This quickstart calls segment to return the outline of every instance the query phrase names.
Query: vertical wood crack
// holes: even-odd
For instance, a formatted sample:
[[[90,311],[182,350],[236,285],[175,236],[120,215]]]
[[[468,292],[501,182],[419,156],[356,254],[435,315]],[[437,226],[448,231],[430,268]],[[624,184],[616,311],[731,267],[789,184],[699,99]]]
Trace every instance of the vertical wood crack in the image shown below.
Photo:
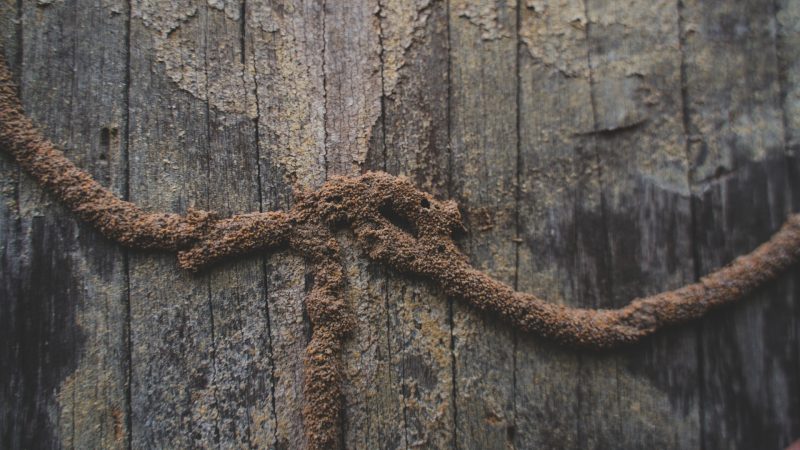
[[[680,56],[680,80],[682,108],[681,108],[684,137],[687,185],[689,192],[690,233],[689,233],[692,264],[693,282],[701,279],[697,216],[698,202],[694,194],[693,158],[691,152],[692,127],[687,78],[686,45],[686,34],[684,14],[684,0],[676,0]],[[703,320],[694,325],[697,361],[698,408],[699,422],[699,437],[700,449],[705,450],[706,446],[705,435],[706,426],[705,407],[705,385],[703,381],[705,377],[705,348],[703,344]]]
[[[133,446],[133,426],[132,395],[133,373],[133,348],[131,298],[130,253],[129,249],[123,249],[122,253],[123,259],[124,286],[125,292],[125,326],[126,370],[125,396],[126,420],[126,448],[131,450]],[[124,45],[126,53],[125,58],[125,85],[123,102],[124,108],[124,134],[122,148],[122,158],[124,166],[123,175],[123,199],[130,202],[130,103],[131,81],[131,36],[132,0],[127,0],[126,5],[126,13]]]
[[[515,8],[515,38],[516,42],[515,61],[516,82],[515,109],[516,120],[515,122],[516,156],[514,212],[514,264],[513,287],[515,291],[519,290],[520,255],[521,201],[522,190],[521,186],[522,176],[522,147],[521,140],[522,136],[521,127],[522,87],[521,58],[523,49],[521,30],[522,20],[521,16],[522,6],[522,1],[517,1]],[[506,438],[512,449],[516,448],[515,441],[517,422],[517,387],[518,367],[517,355],[519,343],[519,335],[517,330],[512,330],[512,378],[511,397],[512,413],[511,422],[506,424]]]
[[[447,57],[447,99],[446,103],[447,115],[447,156],[448,164],[447,171],[446,188],[447,198],[452,200],[454,188],[453,173],[452,128],[452,102],[453,94],[452,71],[452,43],[451,0],[446,0]],[[452,385],[451,389],[453,426],[453,449],[458,449],[458,383],[455,348],[454,317],[454,302],[452,298],[447,297],[448,319],[448,325],[450,329],[450,337],[449,348],[450,352]]]
[[[259,261],[263,283],[264,307],[266,324],[265,328],[268,344],[267,352],[270,362],[269,376],[270,380],[270,403],[272,427],[272,447],[277,449],[278,441],[278,428],[276,400],[276,389],[275,358],[272,325],[272,319],[269,301],[269,280],[270,272],[267,262],[268,256],[260,256]],[[261,138],[260,124],[261,119],[258,66],[256,62],[255,42],[251,36],[253,81],[253,93],[255,105],[256,116],[253,120],[255,140],[258,202],[260,212],[264,212],[265,208],[264,190],[262,177]],[[246,51],[247,7],[246,0],[243,0],[241,19],[243,23],[241,27],[242,53],[242,73],[244,78],[247,71],[244,64]]]

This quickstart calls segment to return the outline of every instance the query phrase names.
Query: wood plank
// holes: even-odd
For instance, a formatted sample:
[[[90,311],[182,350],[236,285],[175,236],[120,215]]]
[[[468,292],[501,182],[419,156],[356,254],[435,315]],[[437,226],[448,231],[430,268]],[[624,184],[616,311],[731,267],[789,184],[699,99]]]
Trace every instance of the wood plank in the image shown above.
[[[15,78],[15,82],[19,83],[19,78],[22,43],[22,30],[21,11],[16,0],[2,0],[0,3],[0,29],[0,43],[2,43],[4,57]],[[1,161],[6,164],[7,158],[4,157]]]
[[[441,198],[448,198],[449,163],[448,140],[448,31],[447,4],[443,1],[389,1],[381,3],[381,24],[383,104],[382,126],[383,140],[368,157],[368,168],[408,177],[419,187]],[[426,448],[452,448],[454,444],[453,395],[450,314],[448,299],[426,282],[410,279],[383,269],[382,273],[386,281],[387,327],[388,381],[393,397],[386,399],[386,418],[394,423],[397,436],[390,434],[382,446],[389,448],[421,447]]]
[[[20,401],[14,401],[14,395],[27,387],[18,381],[24,377],[21,360],[13,355],[12,350],[20,345],[13,336],[13,309],[20,295],[20,264],[16,262],[26,249],[20,247],[20,237],[17,195],[20,173],[16,164],[4,154],[0,159],[0,275],[0,294],[4,300],[0,306],[0,336],[7,344],[0,348],[0,445],[7,449],[31,444],[31,431],[24,429],[23,417],[15,417],[15,411],[26,412],[28,421],[42,421],[42,416],[33,404],[25,405]],[[21,23],[16,0],[5,0],[0,3],[0,45],[5,59],[15,78],[15,82],[19,84],[21,65]],[[39,441],[46,445],[54,440],[52,424],[37,424],[35,427]]]
[[[796,0],[781,0],[776,3],[777,41],[777,53],[779,76],[781,87],[781,97],[787,154],[789,158],[795,162],[795,168],[800,155],[800,13],[800,3]],[[797,193],[796,188],[798,183],[797,172],[790,172],[793,185],[793,193]],[[799,196],[793,194],[794,207],[793,211],[797,211],[800,200]]]
[[[448,138],[449,54],[447,3],[442,0],[421,0],[409,7],[408,2],[394,0],[383,3],[381,16],[383,59],[383,97],[385,142],[380,148],[384,153],[376,155],[371,168],[409,177],[417,187],[440,198],[448,196],[450,152]]]
[[[605,263],[604,240],[597,235],[602,226],[595,143],[591,132],[594,128],[591,98],[585,4],[581,1],[564,2],[554,1],[527,4],[520,12],[520,122],[519,290],[537,293],[550,301],[577,306],[588,306],[609,293],[601,270]],[[516,394],[517,428],[514,443],[519,448],[579,448],[588,446],[587,436],[581,432],[585,407],[579,394],[587,370],[581,366],[581,355],[533,337],[520,336],[517,348]]]
[[[353,176],[366,170],[368,152],[382,144],[381,98],[382,90],[381,67],[381,31],[380,14],[382,6],[378,0],[361,0],[349,2],[325,2],[324,43],[325,156],[326,178],[340,175]],[[387,284],[378,267],[368,263],[363,259],[349,232],[336,234],[342,247],[346,280],[345,297],[356,316],[357,328],[345,342],[343,354],[345,382],[344,393],[343,448],[395,448],[402,444],[399,396],[389,371]]]
[[[379,169],[409,176],[420,188],[460,201],[470,233],[461,242],[475,265],[508,282],[557,302],[590,307],[616,307],[637,296],[682,284],[752,249],[778,227],[788,211],[800,208],[797,108],[798,4],[793,0],[673,4],[668,2],[534,1],[521,3],[370,0],[359,2],[134,2],[131,42],[126,35],[128,5],[105,2],[99,9],[80,0],[29,3],[0,1],[0,32],[13,69],[21,76],[25,106],[68,156],[124,197],[127,191],[127,115],[130,111],[131,199],[152,210],[186,211],[190,205],[226,213],[290,208],[292,184],[314,189],[329,176]],[[179,272],[172,255],[132,254],[129,319],[125,253],[67,214],[5,158],[0,160],[0,298],[0,340],[11,343],[0,350],[0,447],[76,446],[105,447],[197,446],[299,448],[305,445],[302,419],[303,357],[310,330],[302,303],[312,275],[301,258],[284,254],[237,260],[196,276]],[[717,313],[700,325],[670,331],[631,349],[603,355],[575,352],[511,332],[495,320],[448,301],[429,284],[392,273],[366,262],[347,231],[339,233],[348,280],[346,294],[358,317],[359,329],[345,347],[345,445],[352,448],[721,447],[783,447],[800,434],[798,271],[763,289],[747,302]],[[127,104],[127,49],[132,52],[130,110]],[[691,177],[687,178],[684,125],[688,127]],[[13,23],[18,3],[24,28]]]
[[[272,178],[265,186],[279,185],[284,178],[304,188],[316,188],[330,175],[357,175],[362,169],[375,124],[380,110],[380,64],[379,29],[376,15],[377,2],[347,3],[308,2],[298,9],[287,6],[248,5],[256,38],[252,41],[255,72],[260,109],[270,114],[260,114],[259,131],[266,157],[262,159],[262,173]],[[383,434],[397,425],[388,414],[376,414],[375,410],[397,410],[384,400],[388,391],[385,363],[387,350],[380,351],[380,336],[386,319],[384,287],[351,247],[353,243],[346,234],[338,236],[347,250],[343,254],[348,281],[346,295],[358,310],[359,328],[345,347],[345,398],[344,437],[346,444],[370,447],[388,444]],[[309,331],[302,307],[284,305],[284,310],[279,309],[272,320],[279,333],[272,333],[276,350],[276,389],[279,442],[293,448],[302,444],[302,360]],[[282,264],[272,279],[312,279],[303,275],[301,261],[289,258],[290,264]],[[295,283],[278,291],[296,301],[302,301],[307,286]],[[281,202],[285,197],[281,189],[266,188],[265,193]],[[325,27],[327,23],[351,23],[353,27]]]
[[[379,267],[366,261],[350,233],[342,232],[336,235],[341,244],[347,280],[345,296],[357,318],[357,329],[345,343],[344,356],[345,383],[344,390],[345,411],[343,420],[344,432],[344,448],[400,448],[403,444],[402,409],[398,387],[390,375],[389,363],[390,359],[387,308],[386,300],[388,285]]]
[[[130,264],[133,358],[133,446],[273,446],[275,441],[270,340],[263,265],[257,260],[244,260],[193,276],[178,270],[173,255],[136,254]],[[241,5],[218,9],[203,2],[178,6],[167,1],[136,4],[133,11],[130,102],[131,176],[131,199],[139,205],[155,210],[182,211],[190,207],[218,210],[222,215],[257,210],[260,205],[255,127],[250,117],[256,99],[246,88],[241,41]]]
[[[267,448],[275,445],[275,418],[272,377],[273,373],[269,307],[266,296],[266,276],[263,259],[244,258],[210,271],[209,278],[211,311],[213,323],[215,400],[218,406],[219,439],[223,447]],[[246,37],[242,13],[244,1],[210,9],[204,31],[206,35],[206,63],[209,143],[208,206],[224,216],[261,210],[262,196],[259,175],[259,155],[255,124],[256,96],[247,68],[242,40]]]
[[[774,3],[753,0],[744,2],[686,2],[682,11],[687,105],[689,113],[690,152],[694,198],[696,248],[699,273],[705,273],[752,249],[780,226],[789,209],[783,118],[775,40]],[[796,399],[800,397],[797,368],[797,326],[790,280],[793,274],[788,274],[750,297],[745,303],[718,313],[703,322],[701,341],[703,446],[707,448],[783,448],[800,434]]]
[[[127,405],[126,290],[123,253],[88,227],[77,223],[72,216],[50,199],[34,182],[14,170],[4,189],[2,278],[3,368],[2,432],[4,447],[121,447],[127,443]],[[115,192],[121,193],[125,185],[125,143],[118,130],[125,124],[126,29],[127,15],[121,2],[108,2],[104,9],[91,9],[87,1],[20,3],[18,36],[14,38],[4,27],[4,39],[17,39],[7,49],[15,52],[9,61],[20,75],[21,95],[27,113],[42,127],[44,134],[66,150],[70,158]]]
[[[145,254],[131,254],[130,265],[130,289],[132,344],[132,373],[131,386],[133,447],[183,447],[216,444],[218,408],[213,401],[213,337],[208,275],[195,277],[177,269],[173,255]],[[162,5],[143,3],[132,8],[130,79],[130,199],[138,205],[151,210],[185,212],[189,206],[207,209],[208,139],[208,114],[204,102],[181,90],[170,81],[165,64],[158,61],[156,46],[171,27],[177,55],[165,57],[174,58],[176,67],[185,57],[187,66],[184,83],[205,86],[204,72],[190,71],[193,58],[205,60],[202,27],[206,12],[205,8],[195,9],[190,17],[183,17],[184,12],[166,10],[165,15],[146,21]],[[199,49],[199,56],[180,48],[180,39],[187,48]]]
[[[324,7],[325,13],[324,37],[325,113],[325,151],[326,173],[328,177],[339,175],[357,175],[363,170],[373,131],[381,110],[381,68],[380,23],[376,12],[380,11],[378,0],[360,0],[351,2],[326,2]]]
[[[776,4],[778,65],[782,104],[788,176],[791,190],[791,212],[800,211],[800,2],[793,0],[781,0]],[[800,361],[800,328],[800,286],[797,281],[800,277],[800,267],[790,277],[790,286],[794,299],[792,303],[794,312],[795,334],[794,356],[788,354],[788,357]],[[800,398],[789,399],[790,404],[789,409],[795,412],[800,411]],[[795,379],[800,379],[800,364],[796,365]],[[790,351],[789,346],[785,346],[786,351]]]
[[[452,195],[459,203],[469,234],[463,241],[464,248],[474,266],[509,284],[515,284],[516,268],[516,189],[517,167],[516,103],[517,97],[516,64],[516,7],[510,2],[489,0],[477,2],[454,1],[449,8],[451,55],[451,105],[450,110],[452,165]],[[504,448],[514,433],[514,337],[509,328],[489,317],[480,316],[465,306],[455,303],[452,314],[456,409],[456,448]]]
[[[521,52],[521,171],[520,235],[520,288],[545,295],[552,300],[584,307],[619,307],[638,296],[679,285],[694,274],[680,263],[691,259],[688,192],[682,135],[677,12],[672,5],[651,2],[624,6],[597,1],[589,2],[531,3],[522,11],[520,35],[524,46]],[[609,355],[581,354],[522,339],[518,351],[518,446],[523,447],[550,446],[584,447],[693,446],[698,436],[697,401],[693,394],[692,357],[694,340],[690,332],[687,336],[664,336],[631,350]]]
[[[693,280],[690,203],[681,89],[681,63],[678,9],[673,1],[620,3],[601,0],[587,1],[589,54],[596,153],[601,203],[602,232],[608,247],[607,266],[600,268],[609,283],[609,297],[593,306],[622,307],[635,298],[675,288]],[[691,328],[666,332],[630,349],[622,349],[615,355],[585,358],[584,365],[592,365],[581,388],[583,434],[592,446],[634,448],[698,448],[700,430],[698,406],[696,335]],[[599,410],[613,411],[613,420],[597,414]]]
[[[256,120],[258,143],[262,210],[289,209],[292,203],[291,183],[311,189],[322,184],[325,178],[325,119],[323,53],[324,44],[323,23],[323,1],[309,0],[300,3],[248,0],[246,4],[245,41],[246,59],[257,99]],[[304,374],[303,360],[311,332],[304,305],[310,275],[302,257],[284,254],[267,257],[265,264],[272,348],[276,449],[305,448],[305,435],[302,417]]]

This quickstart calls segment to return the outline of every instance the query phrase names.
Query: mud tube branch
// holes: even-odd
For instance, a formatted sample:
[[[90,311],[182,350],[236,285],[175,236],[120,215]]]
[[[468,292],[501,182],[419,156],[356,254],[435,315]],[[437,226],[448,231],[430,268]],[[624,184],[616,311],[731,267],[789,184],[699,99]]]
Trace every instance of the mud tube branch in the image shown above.
[[[740,300],[765,283],[775,278],[800,259],[800,214],[793,214],[772,237],[749,254],[739,257],[727,266],[704,277],[699,282],[644,298],[634,300],[623,308],[610,310],[573,308],[548,302],[532,294],[516,292],[510,287],[471,267],[455,247],[452,241],[428,237],[415,239],[398,229],[387,225],[368,225],[355,230],[370,257],[386,264],[401,272],[430,279],[450,296],[464,301],[479,311],[495,315],[511,324],[520,331],[541,336],[569,346],[593,349],[608,349],[637,342],[662,328],[700,318],[714,308]]]
[[[208,213],[191,210],[187,216],[165,213],[146,213],[131,203],[118,198],[67,159],[64,154],[45,138],[24,113],[4,58],[0,55],[0,146],[15,159],[20,166],[42,186],[48,190],[83,221],[89,223],[110,239],[132,248],[173,250],[186,245],[194,240],[211,217]]]

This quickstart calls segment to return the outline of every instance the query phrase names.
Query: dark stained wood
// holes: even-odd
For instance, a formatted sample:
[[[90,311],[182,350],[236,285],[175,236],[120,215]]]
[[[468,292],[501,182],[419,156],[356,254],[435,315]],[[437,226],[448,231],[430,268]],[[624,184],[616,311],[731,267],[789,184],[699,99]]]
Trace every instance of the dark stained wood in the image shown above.
[[[632,1],[302,0],[170,1],[0,0],[0,36],[4,53],[19,81],[25,108],[47,135],[102,183],[147,209],[185,212],[190,206],[229,213],[289,209],[294,188],[314,189],[331,177],[380,170],[409,177],[419,188],[459,202],[468,232],[457,239],[474,265],[517,287],[560,303],[588,307],[618,307],[633,298],[687,283],[749,250],[775,231],[787,213],[800,209],[800,68],[800,1]],[[178,270],[173,255],[123,251],[75,220],[5,157],[0,158],[0,404],[0,448],[303,447],[303,357],[311,331],[302,301],[314,277],[301,257],[285,254],[244,258],[192,275]],[[347,277],[346,295],[358,318],[358,329],[345,346],[343,441],[347,448],[783,448],[800,435],[800,295],[797,269],[744,302],[626,349],[602,354],[571,351],[525,335],[446,298],[428,283],[388,271],[363,259],[348,230],[338,233]]]
[[[681,12],[684,46],[687,119],[690,135],[691,180],[694,198],[696,256],[699,274],[710,271],[756,245],[780,225],[790,208],[784,126],[776,50],[774,3],[750,1],[746,2],[687,2]],[[746,303],[720,312],[703,321],[700,343],[702,444],[707,448],[784,448],[800,434],[800,422],[797,348],[796,297],[791,288],[791,273],[767,286]]]
[[[791,188],[791,211],[800,211],[800,1],[782,0],[776,4],[778,65],[785,138],[788,180]],[[788,345],[780,346],[789,361],[794,361],[794,379],[800,377],[800,330],[800,279],[800,268],[796,268],[793,275],[788,276],[790,289],[793,294],[792,306],[794,311],[794,348]],[[796,414],[800,405],[800,399],[790,399],[792,409]],[[794,432],[793,439],[798,435]],[[795,417],[794,424],[798,423]]]
[[[23,378],[30,375],[25,374],[24,364],[19,357],[14,355],[13,350],[22,344],[21,339],[16,338],[13,330],[20,326],[13,323],[14,310],[23,297],[21,291],[20,264],[14,262],[15,257],[30,249],[30,245],[21,246],[17,203],[20,173],[14,163],[4,156],[0,161],[0,241],[0,269],[3,275],[0,281],[0,293],[5,301],[0,304],[0,322],[3,341],[7,343],[0,352],[0,387],[0,442],[5,447],[20,447],[33,439],[31,429],[23,426],[22,418],[26,418],[30,421],[41,421],[40,415],[43,409],[33,387],[28,388]],[[15,80],[19,84],[20,77],[21,21],[18,20],[19,14],[18,5],[15,0],[6,0],[0,3],[0,26],[4,57],[14,72]],[[39,435],[40,441],[46,446],[53,441],[52,428],[45,417],[42,426],[34,425],[34,429],[47,429],[47,434]],[[26,400],[17,402],[13,400],[15,396]],[[20,415],[15,417],[15,411],[25,411]],[[25,397],[23,393],[27,389],[30,393]]]
[[[584,186],[598,183],[594,173],[593,147],[585,132],[593,129],[585,24],[585,9],[582,3],[545,2],[520,8],[519,89],[520,176],[518,290],[536,292],[553,302],[579,304],[599,297],[596,267],[600,267],[593,242],[586,240],[587,232],[597,227],[597,219],[590,221],[587,212],[598,208],[596,190]],[[520,336],[516,353],[516,430],[514,442],[518,448],[579,447],[579,395],[580,356],[536,339]],[[545,427],[536,425],[544,422],[549,424]]]
[[[2,346],[0,380],[2,386],[0,446],[5,448],[76,447],[102,447],[125,446],[128,438],[126,285],[124,256],[120,248],[104,240],[89,227],[79,223],[9,162],[4,160],[2,200],[2,273],[0,319]],[[125,195],[125,144],[126,14],[123,2],[108,2],[108,9],[118,9],[118,15],[92,9],[90,1],[54,2],[3,3],[3,39],[10,44],[4,49],[19,77],[21,96],[27,112],[45,131],[47,136],[66,150],[70,158],[119,195]]]
[[[690,198],[681,88],[681,56],[678,12],[673,1],[647,1],[626,3],[601,0],[586,1],[588,54],[593,122],[591,137],[594,149],[596,186],[599,207],[588,214],[599,219],[598,227],[588,232],[589,240],[601,243],[602,265],[597,269],[605,288],[594,302],[583,300],[583,306],[620,308],[633,299],[676,288],[693,280]],[[579,437],[587,447],[658,448],[697,448],[699,441],[696,336],[690,326],[666,332],[631,349],[623,349],[615,355],[585,355],[581,360]],[[596,412],[601,410],[617,419],[610,422]]]
[[[595,1],[585,4],[535,3],[521,10],[520,27],[520,96],[521,175],[519,289],[540,293],[552,301],[585,307],[620,307],[636,297],[674,287],[692,279],[689,199],[680,90],[680,57],[677,9],[663,3],[653,2],[631,5]],[[669,332],[635,348],[597,355],[556,348],[532,339],[519,339],[517,362],[517,443],[518,447],[637,448],[689,448],[697,446],[699,430],[693,332]]]
[[[523,45],[520,49],[520,207],[519,289],[539,293],[552,301],[593,308],[609,297],[607,233],[602,214],[602,204],[593,107],[586,11],[586,6],[581,2],[565,4],[547,2],[528,6],[521,10],[520,38]],[[569,352],[538,340],[522,337],[518,345],[516,406],[518,418],[516,444],[523,448],[566,446],[576,448],[596,446],[594,423],[586,420],[592,411],[619,412],[613,402],[603,404],[602,399],[584,397],[596,391],[614,396],[614,367],[601,358]],[[543,421],[552,424],[547,427],[536,426]]]

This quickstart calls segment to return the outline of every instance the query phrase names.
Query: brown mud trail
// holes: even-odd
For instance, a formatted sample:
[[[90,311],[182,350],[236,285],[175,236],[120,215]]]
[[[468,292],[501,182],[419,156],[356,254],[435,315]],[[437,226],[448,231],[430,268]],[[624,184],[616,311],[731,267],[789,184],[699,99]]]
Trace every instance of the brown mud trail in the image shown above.
[[[315,192],[296,192],[295,205],[290,211],[242,214],[222,219],[212,212],[191,210],[186,215],[147,212],[115,196],[66,158],[63,153],[47,140],[24,113],[4,59],[0,55],[0,149],[10,155],[31,176],[84,221],[91,224],[106,237],[130,248],[177,251],[179,266],[195,272],[223,259],[250,253],[287,249],[303,256],[314,268],[313,286],[305,301],[314,332],[305,354],[304,423],[310,449],[337,448],[340,444],[342,343],[357,323],[343,296],[344,276],[335,230],[349,227],[354,233],[358,244],[369,258],[402,273],[426,279],[443,289],[451,297],[465,302],[481,312],[496,315],[516,329],[575,347],[605,349],[636,342],[664,327],[699,318],[712,309],[739,300],[795,263],[800,257],[800,214],[791,215],[781,229],[755,250],[693,284],[645,298],[635,299],[623,308],[612,310],[577,309],[550,303],[534,295],[519,292],[471,267],[453,240],[452,233],[462,227],[457,205],[453,202],[442,202],[415,188],[409,180],[382,173],[368,173],[358,177],[332,179]]]

